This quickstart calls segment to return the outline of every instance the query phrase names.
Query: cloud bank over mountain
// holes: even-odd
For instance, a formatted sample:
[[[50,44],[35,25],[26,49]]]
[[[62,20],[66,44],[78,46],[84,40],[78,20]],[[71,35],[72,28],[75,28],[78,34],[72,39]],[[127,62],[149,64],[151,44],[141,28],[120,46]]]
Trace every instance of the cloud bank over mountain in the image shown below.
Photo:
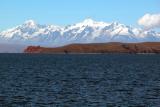
[[[160,27],[160,14],[146,14],[141,18],[139,19],[138,24],[142,26],[144,26],[145,29],[151,29]]]

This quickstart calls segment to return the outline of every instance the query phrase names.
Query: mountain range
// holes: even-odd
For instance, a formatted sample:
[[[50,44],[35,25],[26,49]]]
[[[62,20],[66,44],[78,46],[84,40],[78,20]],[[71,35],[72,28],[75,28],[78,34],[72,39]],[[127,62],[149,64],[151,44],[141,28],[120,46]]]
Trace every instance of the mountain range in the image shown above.
[[[27,21],[23,24],[5,31],[0,32],[0,42],[3,43],[7,43],[14,44],[14,43],[28,46],[32,45],[37,46],[58,47],[70,44],[83,43],[81,44],[90,43],[97,43],[118,42],[128,43],[147,42],[159,42],[160,40],[160,33],[151,30],[147,31],[140,28],[133,28],[133,27],[118,23],[119,22],[108,23],[102,22],[98,22],[91,19],[87,19],[79,23],[71,25],[60,27],[62,26],[48,25],[44,25],[38,24],[32,20]]]

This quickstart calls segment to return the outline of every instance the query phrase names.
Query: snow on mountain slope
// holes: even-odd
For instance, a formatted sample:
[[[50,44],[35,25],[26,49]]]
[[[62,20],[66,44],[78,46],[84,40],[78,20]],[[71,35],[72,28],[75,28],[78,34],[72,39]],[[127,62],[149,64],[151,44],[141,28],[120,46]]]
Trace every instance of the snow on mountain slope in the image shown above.
[[[52,46],[50,47],[57,46],[61,46],[74,43],[93,43],[114,42],[144,42],[148,41],[152,42],[156,41],[160,41],[160,34],[153,31],[144,31],[140,29],[134,28],[115,22],[113,23],[97,22],[91,19],[87,19],[83,21],[83,22],[68,26],[63,27],[51,25],[41,25],[36,23],[32,20],[27,21],[23,24],[11,29],[4,31],[0,33],[0,42],[15,43],[29,45],[33,45]]]

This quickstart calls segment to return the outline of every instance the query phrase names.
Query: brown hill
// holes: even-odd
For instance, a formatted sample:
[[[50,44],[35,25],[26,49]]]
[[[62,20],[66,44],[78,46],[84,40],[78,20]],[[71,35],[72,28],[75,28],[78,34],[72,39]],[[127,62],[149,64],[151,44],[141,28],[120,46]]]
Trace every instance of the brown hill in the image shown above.
[[[30,46],[26,48],[24,52],[27,53],[160,53],[160,42],[147,42],[143,43],[105,43],[89,44],[73,44],[61,47],[53,48],[48,48],[37,46]]]

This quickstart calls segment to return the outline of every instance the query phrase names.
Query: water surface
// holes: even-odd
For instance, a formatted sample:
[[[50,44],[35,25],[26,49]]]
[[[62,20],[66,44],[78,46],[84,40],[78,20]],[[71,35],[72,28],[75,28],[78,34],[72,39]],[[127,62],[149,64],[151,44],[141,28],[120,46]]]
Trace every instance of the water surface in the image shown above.
[[[0,54],[0,107],[160,107],[160,55],[140,55],[122,54],[118,54],[110,55],[112,54],[75,55],[45,55],[37,54],[33,55],[27,54]]]

